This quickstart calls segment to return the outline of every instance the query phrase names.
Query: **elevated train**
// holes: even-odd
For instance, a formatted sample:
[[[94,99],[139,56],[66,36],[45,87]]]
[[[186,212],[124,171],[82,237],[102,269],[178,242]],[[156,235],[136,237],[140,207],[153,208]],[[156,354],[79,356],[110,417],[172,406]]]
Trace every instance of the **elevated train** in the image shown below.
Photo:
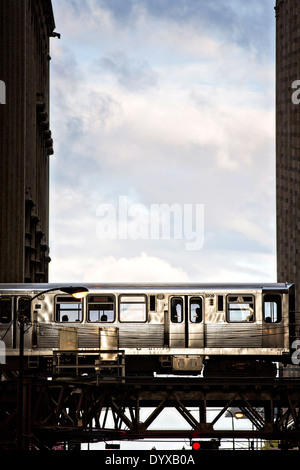
[[[45,375],[74,373],[91,375],[111,371],[121,357],[122,374],[199,374],[202,370],[205,375],[233,375],[238,374],[253,375],[260,374],[273,376],[277,372],[274,363],[287,364],[291,362],[291,346],[295,338],[295,317],[294,284],[243,284],[221,285],[187,284],[182,285],[158,284],[136,285],[86,284],[88,292],[81,300],[64,292],[65,284],[0,284],[0,341],[5,350],[5,358],[0,365],[1,370],[17,370],[21,346],[25,361],[25,367],[32,368]],[[25,323],[22,347],[20,342],[20,318]]]

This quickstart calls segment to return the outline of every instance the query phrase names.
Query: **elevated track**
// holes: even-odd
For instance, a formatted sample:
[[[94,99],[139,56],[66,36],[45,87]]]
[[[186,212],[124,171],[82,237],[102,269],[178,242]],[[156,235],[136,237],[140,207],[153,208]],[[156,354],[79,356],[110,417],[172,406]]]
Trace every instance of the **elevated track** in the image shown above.
[[[127,377],[116,378],[96,376],[94,380],[62,377],[49,379],[38,377],[28,376],[23,379],[23,406],[21,411],[18,406],[18,377],[0,381],[0,442],[1,448],[15,448],[17,435],[23,449],[51,449],[61,443],[91,443],[100,442],[149,439],[253,439],[278,440],[285,446],[299,447],[300,443],[300,379],[296,378],[214,377],[209,378],[197,377]],[[251,424],[247,430],[230,430],[222,427],[223,419],[227,411],[234,408],[241,411]],[[155,423],[165,408],[171,410],[174,417],[174,425],[163,427]],[[185,424],[184,429],[178,429],[176,416],[181,416]],[[211,419],[211,409],[218,410]],[[17,427],[21,417],[22,429]]]

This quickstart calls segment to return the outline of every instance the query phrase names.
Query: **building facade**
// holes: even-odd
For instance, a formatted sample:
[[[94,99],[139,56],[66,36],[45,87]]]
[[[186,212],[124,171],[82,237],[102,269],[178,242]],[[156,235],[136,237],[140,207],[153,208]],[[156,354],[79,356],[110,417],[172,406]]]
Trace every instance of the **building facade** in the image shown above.
[[[279,282],[294,282],[296,286],[296,316],[300,319],[300,4],[299,0],[277,0],[275,9],[276,15],[276,150],[277,212],[277,269]]]
[[[55,26],[51,0],[0,0],[0,81],[1,85],[0,108],[0,282],[48,282],[49,246],[49,158],[53,151],[53,144],[49,122],[49,66],[50,62],[49,47],[50,37],[54,35]]]

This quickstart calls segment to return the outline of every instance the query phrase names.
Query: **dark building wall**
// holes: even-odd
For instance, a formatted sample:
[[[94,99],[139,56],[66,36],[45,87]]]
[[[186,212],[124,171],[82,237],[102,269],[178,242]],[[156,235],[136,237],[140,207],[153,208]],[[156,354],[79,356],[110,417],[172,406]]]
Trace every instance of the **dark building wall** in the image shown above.
[[[277,187],[277,266],[279,282],[296,282],[296,311],[299,312],[298,319],[300,315],[300,106],[295,99],[299,86],[295,89],[296,81],[300,79],[300,0],[277,0],[275,11],[276,11],[276,155]]]
[[[55,27],[52,10],[51,0],[0,0],[0,79],[5,83],[6,97],[5,104],[0,104],[0,278],[0,282],[44,282],[48,281],[49,193],[49,156],[53,153],[51,134],[49,127],[49,40]]]

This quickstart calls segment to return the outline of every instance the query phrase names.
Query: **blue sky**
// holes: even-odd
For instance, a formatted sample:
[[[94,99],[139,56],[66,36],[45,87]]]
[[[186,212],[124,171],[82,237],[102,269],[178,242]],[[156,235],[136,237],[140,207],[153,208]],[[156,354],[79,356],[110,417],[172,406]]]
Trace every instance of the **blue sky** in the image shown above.
[[[52,0],[57,30],[62,39],[51,39],[51,126],[53,134],[55,153],[51,158],[50,244],[51,256],[50,280],[59,282],[152,281],[191,281],[195,282],[276,281],[275,250],[275,28],[274,0],[245,2],[241,0]],[[151,230],[148,217],[152,206],[163,204],[180,210],[201,208],[203,216],[197,227],[204,240],[199,249],[187,249],[187,237],[139,237],[145,228]],[[120,200],[126,200],[129,208],[127,223],[130,228],[128,237],[113,236],[113,220],[106,215],[120,212]],[[107,237],[102,235],[108,225]]]

